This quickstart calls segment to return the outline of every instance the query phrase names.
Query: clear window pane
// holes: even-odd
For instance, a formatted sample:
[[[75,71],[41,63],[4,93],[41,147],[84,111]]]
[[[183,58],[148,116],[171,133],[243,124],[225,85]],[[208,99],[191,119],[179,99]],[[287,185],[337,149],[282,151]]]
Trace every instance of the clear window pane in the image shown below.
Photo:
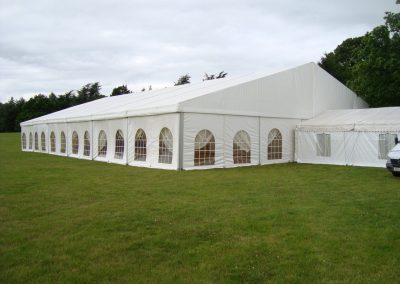
[[[173,151],[173,137],[171,131],[167,128],[163,128],[160,133],[159,138],[159,163],[171,164],[172,163]]]
[[[62,153],[66,153],[66,140],[65,133],[63,132],[61,132],[60,141],[60,152]]]
[[[55,152],[56,150],[56,140],[54,132],[52,130],[50,137],[50,145],[51,143],[50,147],[51,146],[50,148],[51,152]]]
[[[33,133],[29,133],[29,149],[32,150],[33,139],[32,134]]]
[[[84,136],[84,151],[83,155],[86,156],[90,156],[90,136],[88,131],[85,131]]]
[[[76,131],[73,131],[72,138],[72,154],[78,154],[79,148],[79,139],[78,135]]]
[[[274,128],[269,132],[268,137],[268,147],[267,151],[268,155],[268,160],[271,160],[282,159],[282,137],[281,133],[278,129]]]
[[[45,135],[43,131],[41,134],[41,149],[42,151],[46,151],[46,146]]]
[[[143,129],[139,129],[136,133],[135,138],[135,156],[134,160],[137,161],[146,161],[146,157],[147,151],[146,147],[147,143],[146,135]]]
[[[22,133],[21,142],[23,150],[24,149],[26,149],[26,134],[24,133]]]
[[[115,137],[115,159],[122,159],[124,154],[124,141],[123,132],[120,130],[118,130]]]
[[[250,137],[246,131],[242,130],[238,131],[234,137],[233,142],[233,160],[234,164],[251,163],[251,148]]]
[[[195,138],[194,149],[194,165],[196,166],[209,165],[214,165],[215,163],[215,140],[213,134],[209,130],[203,129],[205,130],[202,130],[197,134]]]
[[[101,157],[106,157],[107,153],[107,137],[105,131],[101,130],[98,137],[98,156]]]
[[[35,150],[39,150],[38,134],[36,131],[35,133],[35,138],[34,145],[35,143],[34,147],[35,145]]]

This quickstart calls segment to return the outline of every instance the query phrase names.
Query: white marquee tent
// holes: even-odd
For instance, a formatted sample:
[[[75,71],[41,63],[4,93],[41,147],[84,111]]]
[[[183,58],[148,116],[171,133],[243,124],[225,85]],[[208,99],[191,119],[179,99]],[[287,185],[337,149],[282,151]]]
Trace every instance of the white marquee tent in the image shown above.
[[[342,109],[367,107],[365,103],[350,90],[314,63],[309,63],[298,67],[271,75],[255,74],[234,78],[228,78],[178,86],[147,92],[105,98],[73,107],[21,123],[22,150],[27,151],[34,151],[79,158],[139,166],[173,169],[198,169],[288,162],[294,160],[294,129],[301,120],[309,119],[328,109]]]
[[[296,161],[306,163],[350,165],[365,166],[385,167],[388,152],[394,147],[394,143],[395,137],[400,136],[400,107],[391,107],[387,108],[363,109],[337,110],[329,110],[309,120],[302,121],[296,128]]]

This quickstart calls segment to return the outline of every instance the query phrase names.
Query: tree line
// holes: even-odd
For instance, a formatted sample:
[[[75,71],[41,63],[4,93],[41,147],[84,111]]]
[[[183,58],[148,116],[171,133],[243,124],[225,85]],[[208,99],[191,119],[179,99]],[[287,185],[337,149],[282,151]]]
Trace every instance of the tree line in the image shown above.
[[[384,17],[385,23],[375,28],[371,31],[362,36],[353,38],[346,39],[333,51],[324,55],[319,63],[321,67],[351,89],[368,103],[370,107],[377,107],[400,106],[400,13],[386,12]]]
[[[0,132],[16,132],[20,131],[20,123],[24,121],[28,120],[48,114],[57,111],[91,101],[106,97],[105,95],[101,94],[101,86],[99,82],[85,84],[82,88],[76,91],[70,91],[61,95],[57,95],[51,92],[48,96],[41,94],[36,95],[28,100],[21,98],[16,101],[13,97],[6,103],[0,103]],[[117,96],[127,94],[133,94],[134,92],[128,89],[127,85],[122,85],[113,89],[110,96]],[[180,85],[189,84],[191,78],[189,74],[186,74],[179,77],[177,81],[173,85]],[[206,73],[203,81],[223,78],[228,74],[223,71],[216,75],[209,75]],[[147,91],[146,88],[142,88],[141,92]],[[147,90],[152,90],[152,86],[150,85]]]
[[[385,23],[362,36],[346,39],[331,52],[325,53],[318,64],[329,73],[351,89],[372,107],[400,106],[400,13],[386,12],[384,17]],[[70,91],[62,95],[56,95],[52,93],[48,95],[38,94],[28,100],[22,98],[18,100],[11,99],[5,103],[0,103],[0,132],[20,131],[20,122],[24,121],[70,107],[105,97],[100,91],[102,86],[98,82],[85,85],[78,91]],[[125,85],[114,88],[110,96],[115,96],[134,93]],[[189,84],[191,77],[188,73],[181,76],[174,82],[174,86]],[[209,74],[205,73],[203,81],[223,78],[228,74],[223,71],[216,74]],[[152,89],[150,84],[148,91]],[[143,87],[142,92],[147,91]]]

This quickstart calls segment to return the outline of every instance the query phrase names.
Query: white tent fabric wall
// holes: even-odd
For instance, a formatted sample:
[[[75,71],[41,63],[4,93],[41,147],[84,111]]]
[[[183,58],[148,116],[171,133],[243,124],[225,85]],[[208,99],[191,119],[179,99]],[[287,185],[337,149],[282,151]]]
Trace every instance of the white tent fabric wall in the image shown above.
[[[183,154],[183,169],[198,169],[217,168],[223,168],[225,163],[224,158],[224,115],[206,114],[184,113],[184,125],[183,129],[184,133]],[[208,165],[194,166],[194,155],[195,147],[194,143],[196,135],[203,130],[207,130],[211,132],[214,136],[215,142],[215,161],[214,165]]]
[[[129,159],[128,164],[134,166],[153,167],[165,169],[178,169],[179,157],[179,114],[175,113],[171,114],[137,117],[132,117],[128,119],[129,139],[128,146],[129,144]],[[172,162],[171,164],[159,163],[159,140],[160,132],[164,127],[168,128],[172,133],[173,141]],[[146,161],[141,161],[135,160],[135,138],[136,134],[139,129],[141,129],[145,132],[146,138]]]
[[[93,130],[91,136],[92,144],[93,146],[92,151],[93,159],[98,161],[109,162],[120,164],[127,164],[127,135],[127,119],[114,119],[110,120],[92,121],[93,126]],[[124,152],[121,158],[116,157],[115,152],[116,134],[118,130],[122,131],[124,139]],[[104,131],[106,135],[107,147],[105,157],[99,156],[99,136],[101,131]]]
[[[22,143],[21,141],[21,150],[29,152],[33,150],[33,133],[31,131],[31,127],[21,127],[21,140],[24,133],[25,134],[26,140],[26,146],[24,149]],[[30,150],[29,143],[30,143],[29,141],[31,133],[32,133],[32,146]]]
[[[294,160],[294,132],[295,126],[301,121],[296,119],[261,118],[255,117],[236,116],[222,115],[206,114],[184,113],[184,136],[183,169],[202,169],[224,167],[230,167],[252,165],[282,163],[289,162]],[[215,165],[194,166],[194,153],[195,149],[194,142],[196,136],[199,132],[205,129],[213,133],[215,140]],[[236,133],[241,130],[245,131],[249,134],[251,142],[251,163],[247,164],[234,164],[233,157],[233,139]],[[268,158],[268,135],[272,129],[278,129],[282,136],[282,158],[270,160]],[[261,140],[258,134],[261,132]]]
[[[260,147],[261,152],[260,159],[261,159],[260,164],[273,164],[277,163],[290,162],[294,160],[294,132],[296,125],[301,121],[298,119],[291,119],[265,118],[261,118],[260,121],[261,142]],[[282,159],[268,159],[268,136],[271,130],[278,129],[282,136]]]
[[[31,131],[33,136],[33,145],[32,150],[35,152],[39,152],[48,153],[48,142],[47,140],[48,136],[48,132],[47,125],[45,124],[42,124],[38,125],[34,125],[31,127]],[[42,150],[42,140],[41,138],[43,132],[45,136],[45,150]],[[35,145],[36,141],[38,145],[35,148]],[[37,142],[35,136],[37,133]]]
[[[300,163],[327,164],[360,166],[379,167],[385,167],[386,163],[386,157],[380,160],[379,153],[379,134],[385,134],[388,132],[360,132],[356,131],[338,132],[325,132],[331,136],[331,155],[328,157],[317,156],[317,134],[322,132],[316,132],[296,131],[296,161]],[[400,137],[400,131],[396,133],[392,133]]]
[[[394,145],[394,136],[400,137],[400,107],[390,107],[388,108],[364,109],[342,110],[333,110],[327,111],[312,119],[303,121],[297,126],[296,135],[296,161],[304,163],[331,164],[380,167],[385,167],[387,153]],[[330,156],[319,156],[317,149],[318,141],[317,136],[327,133],[330,137]],[[379,141],[382,134],[385,140]]]
[[[48,137],[49,153],[63,156],[67,156],[68,155],[67,151],[64,153],[61,152],[61,133],[63,132],[65,136],[66,140],[66,150],[68,149],[68,141],[67,136],[68,132],[68,128],[66,123],[54,123],[52,124],[48,124],[48,133],[49,133]],[[55,143],[56,151],[54,152],[51,151],[51,142],[50,137],[52,132],[54,133],[55,137]]]
[[[224,167],[235,167],[244,166],[255,165],[259,164],[259,119],[256,117],[236,116],[226,115],[224,117]],[[244,151],[250,150],[250,159],[249,163],[234,163],[233,150],[233,144],[236,133],[241,136],[243,142],[247,141],[246,136],[241,131],[247,133],[250,139],[250,149],[244,142],[242,146],[243,147],[237,146]]]
[[[92,159],[92,155],[86,156],[84,154],[84,135],[87,130],[91,135],[92,131],[92,124],[89,120],[85,122],[80,122],[68,123],[67,126],[67,131],[65,132],[67,139],[66,141],[67,145],[67,155],[71,157],[85,159]],[[78,153],[73,153],[72,148],[72,137],[74,132],[76,132],[78,136],[78,140],[79,144],[78,149]],[[56,141],[60,139],[61,131],[57,131],[56,138],[60,138],[55,140]],[[60,141],[58,141],[59,148],[61,146]],[[91,150],[92,150],[92,142],[90,146]]]
[[[311,132],[306,132],[296,131],[296,161],[300,163],[328,164],[346,165],[345,150],[345,142],[344,133],[340,132],[324,132],[330,135],[331,143],[331,155],[328,157],[318,155],[318,146],[317,133]]]

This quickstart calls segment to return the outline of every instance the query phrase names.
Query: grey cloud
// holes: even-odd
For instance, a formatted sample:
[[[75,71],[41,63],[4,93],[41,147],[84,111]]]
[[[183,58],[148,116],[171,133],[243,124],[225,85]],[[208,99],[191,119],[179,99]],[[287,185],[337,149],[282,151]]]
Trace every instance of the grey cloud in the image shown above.
[[[0,102],[12,97],[28,97],[38,93],[60,93],[79,88],[86,83],[98,81],[103,85],[103,92],[108,95],[114,87],[124,83],[135,90],[150,84],[159,87],[170,85],[182,74],[190,73],[195,81],[199,81],[205,72],[217,72],[223,69],[231,75],[237,75],[260,71],[275,71],[311,61],[318,61],[324,52],[330,51],[346,38],[361,35],[373,27],[383,22],[384,11],[399,11],[394,0],[318,1],[294,1],[290,0],[274,1],[251,0],[233,1],[224,0],[218,1],[130,1],[126,0],[112,1],[58,1],[46,0],[24,1],[20,0],[8,1],[0,0]]]

